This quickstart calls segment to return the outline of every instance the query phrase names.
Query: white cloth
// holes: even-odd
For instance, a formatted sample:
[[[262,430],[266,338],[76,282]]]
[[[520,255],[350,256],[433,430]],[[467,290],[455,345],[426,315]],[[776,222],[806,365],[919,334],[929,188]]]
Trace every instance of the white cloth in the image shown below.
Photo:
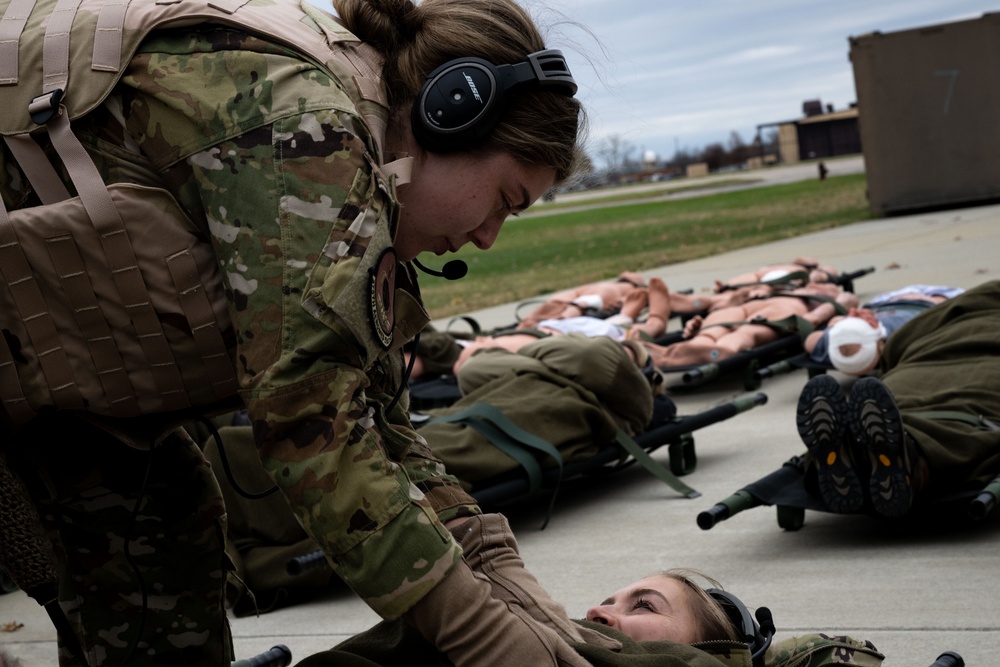
[[[626,333],[625,329],[604,319],[585,316],[568,318],[544,320],[538,323],[537,328],[542,330],[549,329],[565,334],[576,333],[589,337],[605,336],[617,341],[624,341]]]

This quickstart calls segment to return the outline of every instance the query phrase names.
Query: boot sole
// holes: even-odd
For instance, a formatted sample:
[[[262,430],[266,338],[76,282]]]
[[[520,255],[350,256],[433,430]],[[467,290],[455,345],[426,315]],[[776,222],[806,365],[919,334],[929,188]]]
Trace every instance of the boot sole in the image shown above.
[[[865,497],[860,478],[852,464],[848,450],[848,421],[850,413],[847,400],[839,383],[829,375],[818,375],[808,382],[800,395],[796,412],[796,423],[800,437],[814,459],[817,470],[817,483],[821,496],[830,510],[839,513],[856,513],[863,508]]]
[[[867,444],[872,471],[869,483],[869,493],[873,509],[877,515],[890,518],[902,516],[908,512],[912,502],[911,475],[905,444],[905,435],[899,411],[890,392],[878,379],[868,377],[860,380],[852,387],[851,396],[852,411],[851,429],[856,439]]]

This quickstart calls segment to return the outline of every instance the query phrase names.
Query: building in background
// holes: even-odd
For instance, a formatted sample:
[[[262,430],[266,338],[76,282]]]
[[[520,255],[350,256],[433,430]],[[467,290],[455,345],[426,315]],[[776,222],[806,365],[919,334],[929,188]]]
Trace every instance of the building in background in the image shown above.
[[[847,109],[836,111],[830,105],[824,106],[820,100],[808,100],[803,103],[803,118],[756,125],[758,137],[770,127],[778,133],[776,151],[759,156],[764,163],[776,161],[787,164],[797,163],[804,160],[821,159],[845,155],[858,154],[862,152],[858,123],[858,109],[853,104]]]

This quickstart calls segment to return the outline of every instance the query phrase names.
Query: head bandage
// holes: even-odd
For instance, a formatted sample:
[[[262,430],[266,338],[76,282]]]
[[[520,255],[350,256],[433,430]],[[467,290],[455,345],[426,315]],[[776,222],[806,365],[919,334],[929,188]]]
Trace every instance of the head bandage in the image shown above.
[[[857,317],[846,317],[831,327],[828,334],[829,342],[829,355],[831,362],[836,369],[849,374],[860,374],[872,367],[878,356],[878,341],[885,339],[888,333],[880,322],[875,328],[864,319]],[[841,347],[855,344],[860,348],[852,354],[843,354]]]

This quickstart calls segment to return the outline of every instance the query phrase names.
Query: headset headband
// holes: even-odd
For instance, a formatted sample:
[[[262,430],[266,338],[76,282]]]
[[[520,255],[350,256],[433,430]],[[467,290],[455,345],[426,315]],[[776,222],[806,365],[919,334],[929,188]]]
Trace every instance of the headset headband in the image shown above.
[[[549,49],[530,54],[521,63],[496,65],[482,59],[471,57],[448,61],[430,73],[414,102],[411,115],[412,130],[419,144],[427,150],[434,152],[447,152],[472,148],[486,140],[499,121],[505,108],[505,93],[526,86],[536,86],[573,97],[578,88],[560,50]]]

